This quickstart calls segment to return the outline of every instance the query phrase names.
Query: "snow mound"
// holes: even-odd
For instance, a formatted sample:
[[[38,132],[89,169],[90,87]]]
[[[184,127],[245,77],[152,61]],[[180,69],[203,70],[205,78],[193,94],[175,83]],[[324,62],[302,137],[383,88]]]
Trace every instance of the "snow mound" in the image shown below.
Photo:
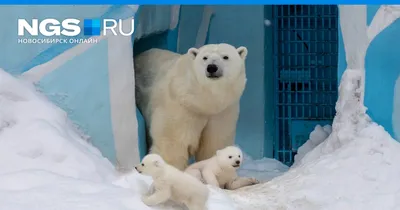
[[[332,127],[330,125],[326,125],[322,127],[320,126],[322,125],[317,125],[314,129],[310,134],[309,139],[300,147],[299,148],[297,153],[294,158],[294,162],[293,167],[297,165],[300,161],[307,153],[311,151],[325,140],[330,135],[332,131]]]
[[[238,171],[238,175],[240,176],[249,177],[253,177],[263,182],[268,181],[275,177],[282,175],[285,172],[290,168],[277,160],[276,159],[264,158],[257,160],[253,160],[249,155],[245,154],[244,153],[243,163],[239,170]]]
[[[62,210],[68,210],[72,209],[77,210],[111,210],[115,209],[122,210],[178,210],[183,208],[170,202],[164,205],[153,207],[149,207],[142,203],[140,195],[146,191],[151,183],[151,178],[134,173],[124,176],[113,183],[107,183],[93,182],[76,179],[49,172],[38,170],[25,170],[23,171],[4,175],[0,175],[0,209],[15,210],[24,210],[28,209],[33,210],[49,210],[53,209]],[[209,209],[222,210],[230,210],[234,209],[228,197],[222,193],[211,189],[212,195],[209,201]]]
[[[286,173],[266,183],[240,189],[229,193],[236,205],[237,209],[250,210],[278,210],[282,209],[289,210],[330,210],[345,209],[364,210],[399,209],[400,203],[400,152],[400,144],[396,141],[380,126],[370,121],[369,117],[365,113],[366,109],[360,99],[362,90],[358,84],[362,75],[361,71],[347,69],[344,74],[341,82],[339,99],[336,106],[337,114],[334,121],[332,132],[329,137],[303,157],[298,165],[292,168]]]
[[[119,176],[112,165],[99,151],[86,141],[84,137],[68,119],[66,113],[51,103],[39,93],[35,89],[33,85],[17,79],[0,69],[0,205],[0,209],[15,210],[49,210],[53,209],[62,210],[112,210],[116,209],[123,210],[139,210],[156,209],[163,210],[182,209],[182,206],[177,206],[171,203],[151,208],[141,202],[141,195],[147,191],[152,182],[151,178],[133,172],[129,174]],[[230,198],[225,193],[211,188],[211,196],[208,202],[209,210],[230,210],[235,209]]]
[[[289,210],[294,209],[302,210],[323,209],[330,209],[334,210],[341,209],[369,210],[382,209],[388,210],[393,209],[397,209],[400,204],[400,165],[398,161],[400,158],[400,144],[394,141],[390,136],[382,127],[375,124],[372,124],[361,131],[359,136],[351,142],[330,154],[324,155],[317,159],[303,164],[293,168],[281,176],[274,179],[267,183],[247,188],[231,193],[232,198],[237,202],[237,208],[249,210],[264,209],[285,209]]]
[[[46,100],[43,96],[35,92],[34,86],[19,81],[0,69],[0,169],[0,174],[12,173],[29,169],[42,170],[64,175],[74,178],[95,181],[99,181],[110,180],[113,176],[113,166],[106,159],[102,157],[100,152],[86,142],[68,119],[66,113]]]

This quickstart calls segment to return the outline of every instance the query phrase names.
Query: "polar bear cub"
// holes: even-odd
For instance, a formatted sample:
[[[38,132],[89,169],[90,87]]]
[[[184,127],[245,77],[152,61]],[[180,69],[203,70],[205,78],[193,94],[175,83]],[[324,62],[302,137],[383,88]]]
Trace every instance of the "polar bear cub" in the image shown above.
[[[242,151],[237,147],[233,146],[229,146],[225,148],[216,152],[216,155],[209,159],[195,163],[189,166],[185,171],[185,172],[190,174],[205,183],[208,184],[225,189],[234,190],[246,186],[257,184],[260,182],[254,178],[250,178],[238,177],[236,171],[240,166],[243,160],[243,156]]]
[[[137,165],[135,168],[138,172],[153,177],[153,182],[152,189],[154,193],[150,195],[146,195],[142,197],[142,201],[149,206],[157,205],[166,202],[168,199],[187,206],[189,210],[205,210],[207,209],[206,205],[209,194],[209,190],[205,185],[195,178],[167,164],[162,158],[162,157],[156,154],[149,154],[143,158],[141,164]]]

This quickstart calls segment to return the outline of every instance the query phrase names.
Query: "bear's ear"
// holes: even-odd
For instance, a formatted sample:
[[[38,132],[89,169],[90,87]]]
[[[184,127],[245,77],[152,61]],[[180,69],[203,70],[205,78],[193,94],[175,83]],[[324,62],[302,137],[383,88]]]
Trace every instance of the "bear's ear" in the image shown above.
[[[241,58],[244,59],[248,56],[247,55],[248,51],[246,47],[240,46],[242,47],[237,48],[237,51]]]
[[[191,48],[188,50],[188,54],[193,58],[191,59],[195,59],[198,54],[199,50],[196,48]]]
[[[157,160],[153,162],[153,163],[155,167],[159,167],[160,166],[160,162]]]

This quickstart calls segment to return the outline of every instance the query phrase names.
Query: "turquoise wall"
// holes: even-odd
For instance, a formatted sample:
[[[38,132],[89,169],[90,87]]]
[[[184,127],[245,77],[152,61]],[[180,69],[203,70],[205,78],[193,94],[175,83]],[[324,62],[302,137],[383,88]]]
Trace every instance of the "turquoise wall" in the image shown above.
[[[275,106],[274,95],[275,91],[274,86],[275,81],[273,67],[273,39],[273,27],[264,24],[264,61],[264,109],[264,157],[273,158],[273,143],[275,140]],[[273,20],[272,9],[274,9],[270,6],[264,6],[264,19],[272,22]]]
[[[186,6],[182,6],[181,8],[178,37],[179,40],[178,43],[177,51],[182,54],[187,52],[187,50],[194,46],[195,46],[196,42],[197,33],[201,23],[203,14],[204,6],[188,5]]]
[[[102,40],[95,45],[59,66],[55,65],[46,65],[49,71],[37,83],[38,88],[54,103],[63,109],[77,126],[81,130],[91,138],[87,139],[96,146],[111,162],[116,163],[116,149],[114,145],[114,133],[112,121],[113,115],[110,100],[112,94],[110,90],[112,85],[109,79],[112,75],[109,70],[113,68],[108,63],[110,59],[109,50],[114,48],[109,46],[108,40]],[[75,5],[63,6],[49,5],[31,6],[0,6],[0,24],[3,28],[0,32],[1,47],[0,54],[0,67],[12,74],[18,76],[36,66],[47,62],[69,49],[77,45],[77,43],[46,43],[26,44],[18,43],[17,24],[19,18],[37,18],[41,20],[47,18],[54,18],[60,21],[66,18],[73,17],[78,19],[93,18],[101,19],[106,18],[125,19],[135,14],[136,9],[124,5],[104,6],[79,6]],[[41,35],[36,37],[27,34],[21,38],[47,38]],[[127,69],[126,64],[121,64],[117,69],[121,72]],[[81,33],[74,38],[90,38]],[[65,39],[69,37],[62,36],[58,37],[48,37]]]
[[[113,139],[114,139],[112,128],[111,109],[109,105],[110,101],[108,62],[108,44],[107,40],[102,40],[84,53],[81,54],[68,61],[57,69],[45,75],[38,84],[39,87],[51,101],[64,110],[72,121],[86,134],[90,136],[90,141],[102,152],[103,156],[107,157],[112,163],[116,163],[116,153]]]
[[[393,118],[400,118],[400,115],[396,116],[392,116],[395,109],[400,109],[400,104],[394,105],[394,94],[399,95],[400,93],[400,83],[398,86],[397,91],[395,91],[395,84],[400,76],[400,64],[399,60],[400,50],[400,22],[398,19],[374,38],[367,51],[365,64],[366,72],[365,99],[365,104],[368,109],[367,112],[372,118],[376,122],[381,125],[394,137],[400,133],[399,125],[392,123]],[[339,61],[338,76],[341,77],[346,67],[345,54],[342,36],[340,32],[339,39]],[[369,25],[380,5],[369,5],[367,8],[367,23]]]
[[[46,62],[68,49],[76,45],[76,43],[58,44],[51,43],[27,44],[22,44],[18,43],[17,26],[17,22],[19,18],[31,19],[33,17],[37,18],[40,20],[47,18],[54,18],[61,21],[62,20],[69,17],[73,17],[78,19],[91,18],[98,18],[102,19],[107,18],[124,18],[132,16],[133,12],[132,8],[122,5],[107,6],[83,5],[78,6],[74,5],[65,5],[61,6],[51,5],[31,6],[33,5],[25,6],[20,5],[18,6],[0,6],[0,25],[2,26],[2,30],[0,33],[0,39],[2,42],[0,53],[0,66],[13,74],[18,75],[36,66]],[[27,34],[22,38],[33,38],[31,35]],[[87,38],[81,34],[74,38]],[[45,38],[42,34],[34,38]],[[17,56],[10,56],[10,53]],[[59,38],[67,38],[62,36]]]

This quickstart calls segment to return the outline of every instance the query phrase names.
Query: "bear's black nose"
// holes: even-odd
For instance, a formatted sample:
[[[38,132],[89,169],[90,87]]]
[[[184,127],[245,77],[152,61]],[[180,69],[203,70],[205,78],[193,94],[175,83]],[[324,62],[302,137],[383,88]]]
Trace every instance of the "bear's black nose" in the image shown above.
[[[134,168],[137,170],[137,167]]]
[[[236,164],[240,164],[240,161],[236,161]]]
[[[217,72],[218,68],[218,66],[214,64],[209,64],[207,67],[207,72],[209,73],[213,73]]]

